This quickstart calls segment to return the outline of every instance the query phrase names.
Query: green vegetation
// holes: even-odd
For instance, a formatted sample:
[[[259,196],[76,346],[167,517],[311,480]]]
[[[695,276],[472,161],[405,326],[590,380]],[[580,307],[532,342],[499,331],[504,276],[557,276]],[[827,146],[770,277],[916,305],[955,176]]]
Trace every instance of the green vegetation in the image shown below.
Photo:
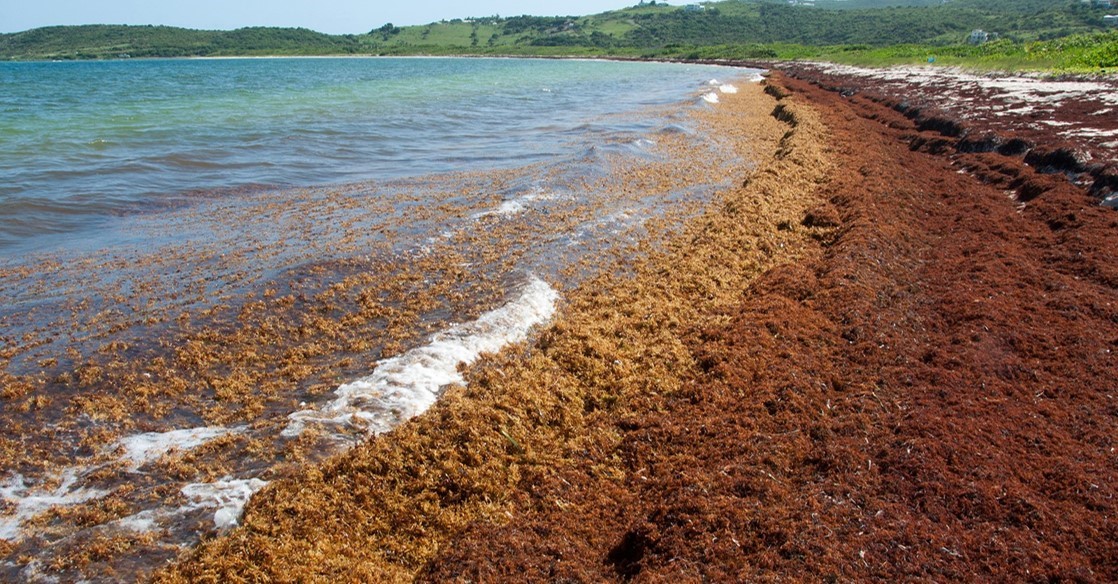
[[[86,25],[49,27],[12,34],[0,35],[0,59],[95,59],[156,57],[290,55],[349,54],[358,53],[360,48],[353,35],[335,36],[302,29],[253,27],[229,31],[203,31],[161,26]]]
[[[791,5],[785,0],[728,0],[684,7],[646,1],[626,9],[588,16],[495,16],[448,20],[419,26],[398,27],[388,23],[358,35],[327,35],[304,29],[248,28],[231,31],[203,31],[157,26],[108,26],[51,27],[0,36],[0,59],[104,59],[108,58],[258,55],[445,55],[466,54],[491,55],[592,56],[704,59],[823,59],[866,64],[882,64],[926,61],[1003,68],[1050,68],[1086,70],[1114,67],[1115,34],[1104,29],[1102,18],[1106,11],[1076,0],[815,0],[815,6]],[[977,46],[965,45],[966,36],[976,27],[996,34],[996,41]]]
[[[1090,73],[1118,70],[1118,31],[1067,36],[1056,40],[1019,43],[1003,40],[976,46],[961,44],[950,45],[900,44],[882,47],[859,45],[811,46],[793,44],[749,44],[694,47],[674,47],[646,54],[651,58],[702,60],[817,60],[856,65],[881,67],[890,65],[935,63],[939,65],[1010,71],[1025,70]]]

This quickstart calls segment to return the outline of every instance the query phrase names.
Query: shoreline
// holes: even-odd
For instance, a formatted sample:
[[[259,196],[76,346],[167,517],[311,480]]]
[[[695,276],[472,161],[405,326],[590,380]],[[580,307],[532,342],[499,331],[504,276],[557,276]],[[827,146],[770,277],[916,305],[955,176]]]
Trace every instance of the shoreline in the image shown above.
[[[168,238],[140,253],[93,253],[68,262],[53,257],[2,271],[4,286],[31,308],[0,313],[7,335],[0,357],[0,383],[7,408],[0,453],[6,473],[0,480],[0,549],[7,559],[0,571],[12,580],[83,577],[95,581],[142,578],[192,544],[238,521],[242,502],[268,482],[315,467],[331,455],[422,410],[440,392],[437,385],[457,379],[456,364],[516,339],[536,316],[550,314],[553,297],[621,259],[643,255],[703,206],[716,186],[740,181],[738,162],[752,153],[733,149],[714,126],[703,132],[696,113],[714,109],[694,96],[621,114],[648,129],[586,138],[569,159],[512,169],[448,174],[383,185],[386,190],[363,184],[288,192],[259,192],[248,198],[176,210],[151,225],[185,225],[216,237],[179,240],[152,227],[137,232]],[[307,432],[294,432],[292,414],[307,424]],[[276,229],[252,229],[259,222]]]
[[[738,121],[777,124],[733,129],[771,151],[741,188],[733,189],[662,251],[635,265],[632,278],[601,278],[570,292],[566,310],[532,343],[482,359],[430,412],[340,458],[265,490],[249,504],[243,526],[202,546],[156,579],[165,582],[244,577],[359,578],[381,581],[505,581],[754,580],[774,577],[813,580],[1060,578],[1106,581],[1118,578],[1114,514],[1118,512],[1114,398],[1106,389],[1118,386],[1118,273],[1107,251],[1118,221],[1086,188],[1030,165],[1023,152],[968,149],[965,134],[831,82],[776,73],[765,86],[731,101],[752,112]]]
[[[1064,78],[1116,79],[1117,73],[1102,71],[1063,71],[1042,67],[1009,71],[992,66],[950,64],[946,65],[921,62],[904,63],[879,67],[866,67],[809,59],[769,59],[654,57],[601,54],[597,55],[563,55],[500,53],[489,54],[483,53],[440,54],[431,53],[398,54],[365,53],[359,54],[286,55],[279,54],[263,55],[234,55],[112,58],[100,59],[18,59],[0,60],[0,63],[49,63],[116,62],[165,60],[334,59],[518,59],[611,61],[687,64],[745,68],[790,70],[803,66],[812,67],[831,65],[870,69],[923,68],[932,71],[958,71],[997,76],[1030,76]]]
[[[734,305],[739,283],[806,251],[810,238],[832,230],[825,226],[796,232],[778,227],[797,220],[816,201],[807,193],[826,164],[802,133],[822,131],[806,111],[784,106],[784,123],[769,115],[775,102],[756,85],[721,100],[736,122],[723,127],[739,146],[763,152],[783,147],[792,149],[791,160],[769,160],[751,174],[749,194],[735,188],[721,195],[712,208],[669,242],[667,250],[635,263],[632,277],[601,276],[565,296],[567,306],[534,344],[489,357],[469,371],[465,388],[451,388],[430,412],[300,478],[262,492],[247,508],[243,526],[220,539],[204,543],[193,559],[156,578],[162,582],[234,577],[243,570],[263,569],[278,577],[357,577],[380,581],[406,581],[415,577],[437,548],[474,521],[501,523],[513,506],[517,483],[546,480],[549,469],[577,468],[585,450],[603,454],[616,445],[615,433],[608,426],[611,404],[640,399],[640,391],[681,392],[697,366],[676,334]],[[268,566],[254,566],[248,550],[266,550],[277,559]],[[314,567],[309,551],[317,556],[327,550],[328,563]],[[392,460],[389,475],[367,474]],[[668,283],[659,275],[668,268],[677,276]],[[804,128],[799,132],[786,132],[788,120]],[[735,253],[743,248],[758,250],[756,254]],[[608,465],[598,465],[602,473],[613,474]],[[779,189],[789,182],[800,185],[795,189]],[[312,497],[292,497],[299,493],[317,493]],[[313,540],[311,549],[297,540]],[[653,383],[640,372],[657,376]]]
[[[597,274],[563,290],[559,316],[526,341],[479,358],[429,411],[347,453],[321,460],[322,434],[287,445],[289,461],[251,501],[239,528],[210,536],[154,577],[162,582],[256,578],[391,581],[553,581],[708,580],[712,581],[1057,578],[1102,581],[1118,579],[1118,541],[1114,529],[1118,419],[1110,388],[1118,387],[1118,270],[1107,251],[1118,230],[1118,215],[1098,203],[1118,189],[1113,158],[1104,101],[1076,97],[1048,84],[1031,101],[1050,108],[1031,117],[1000,103],[1017,102],[954,73],[952,84],[911,78],[883,81],[879,70],[841,71],[801,63],[775,71],[762,85],[743,85],[700,113],[706,128],[752,170],[706,160],[679,173],[686,148],[666,151],[680,159],[656,171],[640,165],[626,172],[626,193],[686,184],[686,174],[738,177],[708,205],[677,231],[653,221],[650,236],[568,268]],[[505,202],[486,199],[466,210],[508,239],[504,248],[443,262],[425,255],[398,269],[413,288],[380,288],[382,303],[366,306],[357,291],[376,284],[379,260],[333,265],[345,277],[338,287],[264,291],[231,320],[272,332],[224,337],[207,325],[190,332],[162,376],[190,363],[220,398],[200,414],[225,423],[268,400],[294,404],[265,369],[313,383],[304,394],[321,400],[339,373],[361,370],[360,362],[316,363],[314,343],[360,343],[360,333],[339,340],[329,318],[296,322],[297,311],[267,307],[288,297],[312,314],[337,314],[338,302],[363,306],[349,316],[380,319],[391,301],[421,311],[468,288],[462,268],[526,253],[514,225],[498,220]],[[159,472],[219,479],[235,458],[267,450],[260,441],[214,426],[197,435],[150,435],[122,444],[129,461]],[[77,568],[154,545],[148,534],[92,537],[54,562]],[[37,525],[58,530],[130,514],[130,501],[116,493],[91,505],[42,513]],[[89,363],[74,370],[77,385],[123,380],[148,393],[126,399],[168,399],[127,367],[95,369]],[[128,413],[114,394],[74,406],[110,420]],[[207,365],[217,350],[248,364],[249,380]],[[214,441],[195,454],[159,444],[176,439]],[[477,293],[498,306],[510,297],[488,280]],[[11,404],[35,389],[0,377]],[[469,319],[483,309],[457,299],[446,309]],[[286,345],[300,354],[260,351],[307,334],[312,343]],[[423,285],[430,272],[457,282],[432,293]],[[83,439],[82,449],[111,448],[113,435]],[[380,357],[400,355],[407,343],[392,341]],[[236,509],[217,508],[225,526],[236,523]],[[255,492],[264,482],[237,480],[234,488]],[[112,471],[111,453],[103,450],[93,461]],[[24,414],[52,405],[27,397]],[[336,376],[310,379],[310,363]],[[78,483],[63,472],[59,492]],[[178,548],[159,549],[169,562]]]

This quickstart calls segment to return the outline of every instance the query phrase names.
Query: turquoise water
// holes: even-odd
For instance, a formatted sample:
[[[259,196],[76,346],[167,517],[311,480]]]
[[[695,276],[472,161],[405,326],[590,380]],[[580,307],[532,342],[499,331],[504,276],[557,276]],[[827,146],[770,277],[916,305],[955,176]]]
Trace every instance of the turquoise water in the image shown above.
[[[645,130],[635,123],[602,122],[603,116],[680,101],[715,73],[712,67],[667,64],[509,59],[358,58],[350,59],[259,59],[28,63],[0,63],[0,255],[45,244],[88,242],[106,222],[199,193],[255,185],[271,187],[311,186],[423,175],[440,172],[514,167],[570,154],[572,145],[595,133]]]

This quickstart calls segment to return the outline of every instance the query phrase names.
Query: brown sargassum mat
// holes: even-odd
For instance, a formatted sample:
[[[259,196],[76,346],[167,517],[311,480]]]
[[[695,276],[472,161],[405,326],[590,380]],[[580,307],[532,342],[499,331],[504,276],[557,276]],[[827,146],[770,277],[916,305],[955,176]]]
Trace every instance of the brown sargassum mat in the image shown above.
[[[750,88],[723,101],[742,143],[770,152],[744,185],[721,194],[720,201],[664,247],[638,260],[626,277],[602,276],[569,293],[562,314],[530,343],[485,358],[427,414],[320,466],[270,486],[252,499],[240,528],[209,541],[156,577],[160,581],[471,581],[670,582],[919,580],[1110,581],[1118,580],[1118,531],[1115,521],[1118,317],[1118,269],[1108,251],[1118,230],[1118,214],[1097,205],[1081,187],[1037,174],[1019,158],[951,151],[950,142],[924,152],[930,133],[883,104],[774,74],[764,88]],[[1040,193],[1023,205],[1005,192],[1027,188]]]

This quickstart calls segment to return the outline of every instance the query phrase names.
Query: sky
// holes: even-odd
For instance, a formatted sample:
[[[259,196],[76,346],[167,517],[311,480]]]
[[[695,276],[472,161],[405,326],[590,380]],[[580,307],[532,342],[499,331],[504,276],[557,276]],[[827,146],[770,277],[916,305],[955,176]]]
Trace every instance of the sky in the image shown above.
[[[105,24],[143,24],[166,25],[198,29],[233,29],[248,26],[302,27],[330,34],[364,33],[390,22],[398,26],[424,24],[446,19],[499,15],[512,16],[526,14],[544,16],[593,14],[637,4],[639,0],[539,0],[535,1],[491,0],[456,1],[450,0],[113,0],[0,0],[0,33],[11,33],[49,25]]]

